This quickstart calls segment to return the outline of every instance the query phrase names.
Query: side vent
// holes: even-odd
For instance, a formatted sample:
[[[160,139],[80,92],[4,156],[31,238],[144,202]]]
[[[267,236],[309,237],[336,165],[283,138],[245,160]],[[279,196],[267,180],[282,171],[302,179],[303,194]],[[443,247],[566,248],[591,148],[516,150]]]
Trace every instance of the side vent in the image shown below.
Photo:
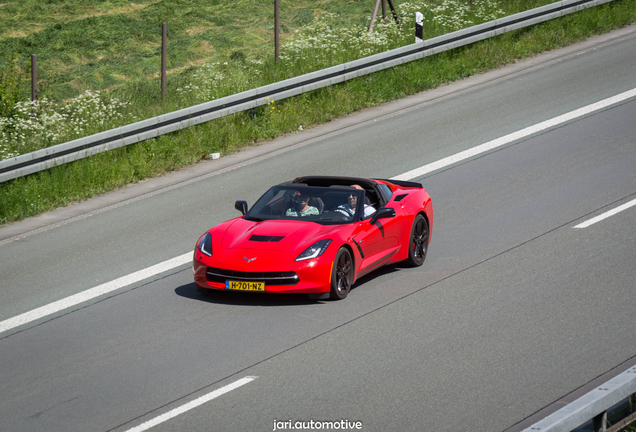
[[[396,196],[394,200],[394,202],[399,202],[408,195],[406,194],[403,194]]]

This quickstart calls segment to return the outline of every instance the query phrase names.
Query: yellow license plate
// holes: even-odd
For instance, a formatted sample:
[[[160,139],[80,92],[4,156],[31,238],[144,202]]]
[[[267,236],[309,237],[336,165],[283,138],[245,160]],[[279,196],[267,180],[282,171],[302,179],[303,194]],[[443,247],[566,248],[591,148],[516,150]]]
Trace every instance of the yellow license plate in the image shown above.
[[[238,281],[226,280],[226,289],[230,290],[251,291],[265,291],[265,282],[246,282]]]

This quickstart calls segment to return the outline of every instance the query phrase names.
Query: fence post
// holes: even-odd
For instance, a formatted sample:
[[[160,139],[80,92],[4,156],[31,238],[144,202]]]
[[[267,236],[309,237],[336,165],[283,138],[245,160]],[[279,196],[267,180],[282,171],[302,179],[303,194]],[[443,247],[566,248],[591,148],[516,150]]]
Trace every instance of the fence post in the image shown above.
[[[423,38],[423,14],[419,12],[415,12],[415,42],[422,42]]]
[[[31,56],[31,79],[32,83],[31,96],[33,102],[37,100],[37,57],[34,53]]]
[[[166,67],[167,59],[166,61],[167,53],[167,25],[164,21],[162,24],[162,47],[161,70],[161,97],[162,103],[165,103],[166,91]]]
[[[274,0],[274,7],[275,11],[274,15],[275,21],[274,25],[275,29],[275,61],[278,62],[279,58],[279,0]]]

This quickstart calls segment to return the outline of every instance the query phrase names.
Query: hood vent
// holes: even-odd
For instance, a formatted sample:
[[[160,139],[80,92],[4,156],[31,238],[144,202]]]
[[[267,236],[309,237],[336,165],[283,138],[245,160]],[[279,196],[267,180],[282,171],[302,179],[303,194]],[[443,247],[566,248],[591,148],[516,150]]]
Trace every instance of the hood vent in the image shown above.
[[[249,239],[250,241],[267,242],[278,242],[284,238],[284,236],[270,236],[256,235],[252,235]]]

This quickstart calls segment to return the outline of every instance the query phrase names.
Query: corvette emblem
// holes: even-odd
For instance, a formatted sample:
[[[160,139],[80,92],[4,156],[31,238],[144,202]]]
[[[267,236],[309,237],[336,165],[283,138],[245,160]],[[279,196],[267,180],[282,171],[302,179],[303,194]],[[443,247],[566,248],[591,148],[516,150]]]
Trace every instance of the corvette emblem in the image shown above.
[[[256,257],[249,259],[246,257],[243,258],[245,259],[247,263],[249,263],[254,260],[256,259]]]

